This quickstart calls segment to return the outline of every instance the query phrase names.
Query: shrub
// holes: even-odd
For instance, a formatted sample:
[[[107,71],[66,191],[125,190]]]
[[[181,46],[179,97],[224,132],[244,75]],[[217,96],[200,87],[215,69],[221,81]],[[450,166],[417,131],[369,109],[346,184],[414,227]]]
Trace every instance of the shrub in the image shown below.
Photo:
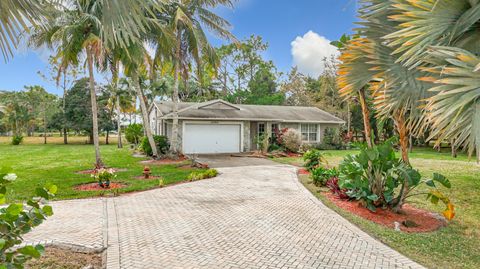
[[[340,175],[339,187],[347,189],[348,197],[363,201],[368,209],[375,211],[377,207],[388,207],[396,209],[400,208],[407,197],[420,194],[421,193],[414,194],[410,192],[423,182],[431,189],[426,197],[434,203],[438,203],[439,199],[447,205],[447,209],[444,213],[453,213],[453,208],[449,199],[438,190],[435,183],[439,183],[445,187],[450,188],[450,182],[442,175],[435,173],[432,179],[422,179],[421,174],[410,166],[405,163],[395,155],[394,145],[397,139],[393,138],[381,144],[369,148],[364,145],[359,145],[360,149],[360,153],[355,155],[349,155],[343,160],[339,167]]]
[[[193,172],[188,176],[188,180],[191,181],[203,180],[204,179],[216,177],[218,175],[218,171],[215,169],[209,169],[205,171],[197,171]]]
[[[318,167],[322,164],[327,164],[327,162],[324,155],[325,154],[320,151],[315,149],[312,149],[304,153],[303,157],[304,163],[305,161],[304,166],[307,170],[311,172],[314,169]]]
[[[19,135],[14,135],[12,138],[12,145],[20,145],[23,141],[23,136]]]
[[[288,129],[283,135],[282,137],[283,143],[286,149],[294,153],[299,152],[299,150],[302,144],[302,140],[301,135],[297,130],[293,129]]]
[[[143,125],[141,124],[130,124],[125,130],[125,137],[126,139],[129,143],[137,145],[140,141],[141,138],[144,134]]]
[[[338,172],[335,168],[329,169],[321,167],[314,168],[311,174],[311,177],[315,186],[325,186],[327,181],[332,178],[334,177],[338,177]]]
[[[114,170],[110,168],[111,169],[100,168],[102,169],[95,170],[95,173],[91,175],[94,179],[98,181],[99,186],[103,188],[109,188],[111,181],[117,177]]]
[[[153,137],[158,150],[159,154],[165,154],[169,151],[170,145],[168,139],[166,136],[160,136],[154,135]],[[153,152],[147,137],[143,137],[142,141],[140,145],[140,149],[146,154],[149,156],[153,156]]]
[[[0,209],[0,229],[2,233],[0,240],[0,268],[23,268],[24,263],[33,258],[38,258],[44,253],[44,247],[41,245],[19,247],[23,240],[23,235],[31,231],[34,227],[38,226],[48,217],[53,215],[52,207],[48,205],[43,204],[53,197],[57,190],[56,185],[48,185],[43,188],[37,188],[35,192],[35,197],[29,199],[25,204],[21,203],[13,203],[5,206]],[[6,173],[5,170],[0,169],[0,204],[5,204],[5,196],[7,192],[7,186],[16,179],[16,175],[11,173]]]
[[[349,197],[347,194],[347,190],[345,189],[340,188],[338,182],[339,182],[339,178],[337,177],[333,177],[328,180],[327,179],[326,185],[329,190],[336,196],[341,199],[349,199]]]

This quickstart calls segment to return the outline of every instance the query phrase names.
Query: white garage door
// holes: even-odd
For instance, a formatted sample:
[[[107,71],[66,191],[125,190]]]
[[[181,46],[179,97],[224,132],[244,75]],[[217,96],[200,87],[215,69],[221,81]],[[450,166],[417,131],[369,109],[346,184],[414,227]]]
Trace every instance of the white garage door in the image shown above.
[[[186,123],[183,136],[183,152],[186,154],[190,154],[194,153],[198,154],[221,153],[237,153],[241,151],[240,137],[241,133],[241,124],[200,124]]]

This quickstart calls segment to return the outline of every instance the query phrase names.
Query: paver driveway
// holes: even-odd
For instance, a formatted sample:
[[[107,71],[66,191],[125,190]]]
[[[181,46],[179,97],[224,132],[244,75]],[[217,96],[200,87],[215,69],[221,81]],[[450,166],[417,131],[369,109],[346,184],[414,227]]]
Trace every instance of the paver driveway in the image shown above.
[[[225,168],[220,168],[221,175],[217,178],[113,198],[88,200],[84,205],[81,201],[69,202],[58,202],[54,204],[55,216],[29,235],[30,240],[46,239],[61,243],[81,243],[90,240],[99,242],[89,242],[90,247],[102,243],[107,246],[106,255],[107,268],[392,268],[422,268],[420,266],[367,235],[322,204],[298,183],[294,167],[269,165]],[[103,220],[93,213],[86,217],[76,219],[76,226],[71,221],[62,226],[60,220],[68,215],[67,210],[93,211],[103,215]],[[84,235],[73,234],[79,240],[73,241],[68,232],[85,225],[94,232],[86,230]]]

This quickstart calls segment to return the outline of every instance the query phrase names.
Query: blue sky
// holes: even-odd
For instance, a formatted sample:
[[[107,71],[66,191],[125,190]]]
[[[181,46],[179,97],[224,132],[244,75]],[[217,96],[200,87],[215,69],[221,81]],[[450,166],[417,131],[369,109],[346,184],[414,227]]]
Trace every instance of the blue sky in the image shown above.
[[[265,41],[271,46],[264,56],[268,59],[273,60],[280,71],[287,72],[294,65],[298,65],[301,71],[316,76],[322,69],[319,59],[323,56],[333,53],[332,48],[328,46],[328,41],[337,39],[344,33],[350,33],[354,26],[356,5],[356,0],[239,0],[234,10],[219,8],[218,13],[232,23],[233,27],[232,31],[238,39],[244,39],[253,34],[262,36]],[[60,90],[56,89],[54,84],[43,81],[38,75],[38,71],[48,73],[47,62],[48,57],[45,52],[35,52],[23,50],[7,63],[0,62],[0,90],[22,90],[24,85],[42,85],[50,92],[60,94]],[[212,43],[217,46],[223,42],[212,37]],[[294,49],[292,53],[292,41]]]

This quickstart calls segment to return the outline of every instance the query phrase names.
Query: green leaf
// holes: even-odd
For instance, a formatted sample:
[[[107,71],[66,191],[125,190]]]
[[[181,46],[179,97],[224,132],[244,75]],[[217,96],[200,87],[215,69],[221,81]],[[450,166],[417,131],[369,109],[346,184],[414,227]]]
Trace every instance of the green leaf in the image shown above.
[[[50,192],[52,194],[56,194],[58,189],[56,185],[51,184],[47,186],[48,192]]]
[[[7,214],[14,216],[18,216],[22,211],[23,209],[23,205],[21,204],[11,204],[7,207],[6,212],[7,210]]]
[[[372,201],[376,201],[380,198],[375,194],[370,194],[372,195],[367,196],[367,200],[368,199]]]
[[[435,189],[436,186],[433,180],[430,179],[425,182],[427,186],[434,187]]]
[[[53,214],[53,210],[51,206],[47,205],[42,208],[42,209],[45,214],[45,215],[50,216],[54,215]]]
[[[5,204],[6,200],[5,194],[0,194],[0,204]]]
[[[26,246],[24,247],[19,249],[18,251],[22,254],[36,258],[40,258],[41,254],[41,252],[36,248],[32,246]]]
[[[4,239],[0,239],[0,249],[4,249],[2,248],[5,246],[6,240]]]
[[[48,192],[43,188],[37,188],[36,191],[36,195],[43,198],[48,200],[50,198]]]
[[[447,188],[451,188],[451,184],[449,180],[444,176],[438,173],[434,173],[433,176],[433,180],[440,183],[441,184],[445,187]]]

